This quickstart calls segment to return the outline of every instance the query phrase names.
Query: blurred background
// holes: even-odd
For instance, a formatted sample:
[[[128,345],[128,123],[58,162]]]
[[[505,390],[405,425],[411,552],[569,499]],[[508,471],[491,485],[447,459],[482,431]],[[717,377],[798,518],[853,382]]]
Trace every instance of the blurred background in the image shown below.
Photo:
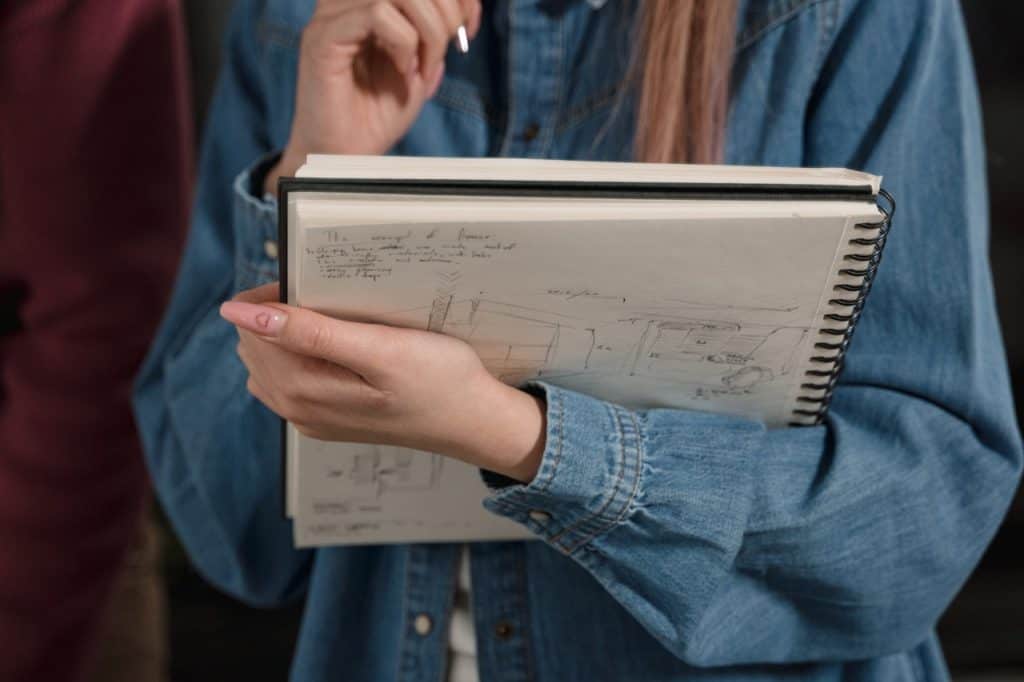
[[[1024,400],[1024,312],[1020,305],[1024,284],[1024,235],[1019,216],[1024,215],[1024,191],[1020,179],[1024,169],[1024,139],[1019,130],[1024,117],[1024,83],[1019,66],[1024,63],[1024,43],[1018,35],[1024,20],[1024,3],[995,0],[967,0],[963,5],[974,52],[984,111],[992,218],[991,255],[1001,319],[1011,367],[1019,421]],[[284,680],[301,611],[299,607],[271,612],[248,609],[210,589],[189,567],[188,560],[167,534],[167,573],[170,607],[172,680],[183,682],[217,679]],[[1024,680],[1024,552],[1018,551],[1024,541],[1024,496],[1019,492],[1013,509],[983,561],[941,622],[940,633],[956,680]],[[231,0],[189,0],[185,2],[196,131],[200,129],[217,73],[223,24],[232,4]]]

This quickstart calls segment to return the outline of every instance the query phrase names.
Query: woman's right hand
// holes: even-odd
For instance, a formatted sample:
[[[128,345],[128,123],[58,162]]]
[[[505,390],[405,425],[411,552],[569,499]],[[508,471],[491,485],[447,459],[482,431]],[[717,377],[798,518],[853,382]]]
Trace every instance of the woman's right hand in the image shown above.
[[[295,111],[290,137],[279,162],[267,176],[264,189],[275,192],[278,176],[292,175],[310,153],[383,154],[408,130],[425,102],[434,94],[443,76],[445,52],[459,25],[465,25],[471,38],[479,28],[481,12],[480,0],[319,0],[313,15],[301,38]]]

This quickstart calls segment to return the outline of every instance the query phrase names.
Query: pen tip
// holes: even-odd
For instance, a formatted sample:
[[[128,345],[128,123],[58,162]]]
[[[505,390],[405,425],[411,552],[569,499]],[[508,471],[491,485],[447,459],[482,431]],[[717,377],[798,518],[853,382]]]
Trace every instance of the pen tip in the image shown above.
[[[467,53],[469,48],[469,43],[466,29],[464,25],[460,25],[457,30],[458,44],[460,52]]]

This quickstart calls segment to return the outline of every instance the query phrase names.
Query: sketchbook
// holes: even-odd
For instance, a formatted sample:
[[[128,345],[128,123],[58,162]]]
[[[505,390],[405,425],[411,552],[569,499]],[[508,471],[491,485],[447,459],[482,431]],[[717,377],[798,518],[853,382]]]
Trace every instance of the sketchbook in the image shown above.
[[[719,412],[759,419],[769,427],[813,425],[823,418],[885,243],[892,207],[879,177],[849,170],[643,164],[538,160],[313,156],[298,172],[280,183],[279,245],[282,301],[341,318],[420,328],[455,336],[473,345],[491,373],[512,385],[539,380],[634,408],[662,407]],[[316,441],[285,425],[283,446],[286,514],[293,519],[296,546],[529,538],[526,528],[485,511],[480,502],[488,494],[477,469],[439,455],[396,447]]]

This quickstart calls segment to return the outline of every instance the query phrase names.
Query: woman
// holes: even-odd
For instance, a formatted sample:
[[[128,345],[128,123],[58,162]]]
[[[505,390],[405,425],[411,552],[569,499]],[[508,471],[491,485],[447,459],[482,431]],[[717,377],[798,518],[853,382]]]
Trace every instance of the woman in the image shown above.
[[[997,528],[1019,476],[1021,457],[986,261],[985,190],[977,102],[962,23],[955,1],[779,0],[733,4],[719,0],[488,2],[482,10],[474,0],[322,0],[315,8],[284,0],[242,3],[235,14],[225,69],[206,140],[195,222],[173,304],[138,386],[137,408],[162,500],[202,573],[247,603],[273,605],[305,594],[307,608],[292,671],[296,680],[438,680],[477,672],[482,680],[947,679],[933,627]],[[678,410],[634,411],[540,383],[528,393],[497,384],[463,343],[425,332],[335,321],[273,303],[276,272],[274,181],[291,173],[307,152],[533,156],[688,161],[714,161],[720,150],[728,163],[854,167],[882,174],[900,204],[899,219],[825,426],[767,431],[749,420]],[[448,545],[358,547],[295,551],[281,511],[277,412],[319,438],[397,443],[438,451],[498,473],[488,508],[528,526],[543,542],[473,544],[470,549],[471,608],[452,607],[460,547]],[[445,49],[463,21],[475,37],[468,56]]]

